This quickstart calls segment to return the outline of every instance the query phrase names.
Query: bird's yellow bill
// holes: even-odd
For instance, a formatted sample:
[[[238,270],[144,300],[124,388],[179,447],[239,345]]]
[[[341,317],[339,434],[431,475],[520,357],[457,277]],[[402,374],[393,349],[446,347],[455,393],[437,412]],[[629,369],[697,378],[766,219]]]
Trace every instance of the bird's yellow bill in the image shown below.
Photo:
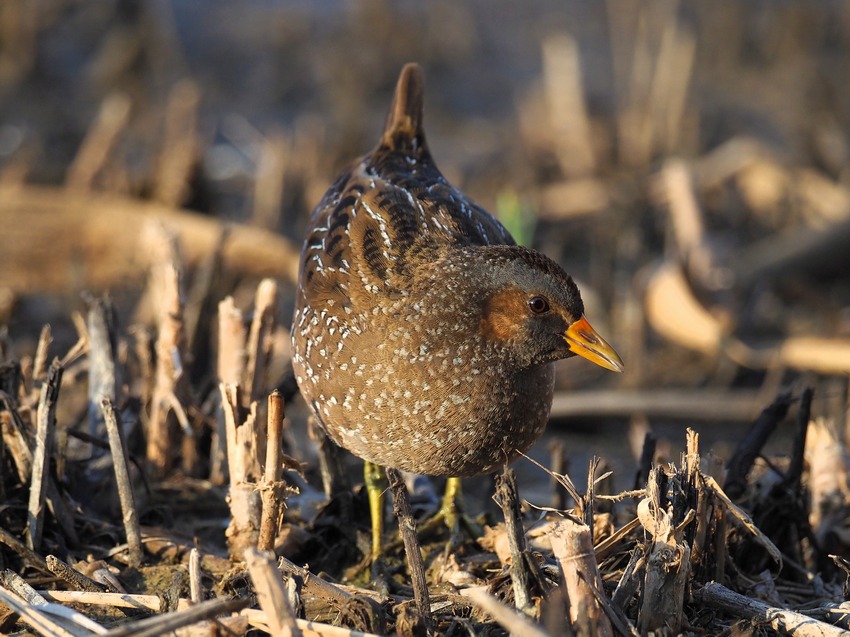
[[[569,345],[570,351],[593,362],[602,367],[615,372],[622,372],[624,368],[623,362],[616,352],[592,327],[583,315],[581,318],[570,325],[564,336]]]

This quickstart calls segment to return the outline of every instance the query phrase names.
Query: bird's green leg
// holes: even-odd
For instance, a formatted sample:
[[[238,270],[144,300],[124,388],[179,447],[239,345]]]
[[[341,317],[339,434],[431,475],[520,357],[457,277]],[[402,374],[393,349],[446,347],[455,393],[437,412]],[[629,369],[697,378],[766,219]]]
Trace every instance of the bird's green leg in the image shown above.
[[[383,554],[383,494],[387,487],[386,477],[381,467],[367,460],[364,464],[364,479],[367,491],[371,517],[372,539],[372,550],[371,559],[373,563],[379,560]]]
[[[461,539],[461,526],[471,538],[476,538],[483,534],[482,529],[464,513],[461,478],[455,476],[447,479],[442,505],[438,512],[423,525],[420,530],[423,535],[427,535],[435,531],[438,525],[444,525],[449,529],[452,543],[458,543]]]
[[[461,479],[455,476],[447,478],[444,494],[440,511],[438,513],[438,517],[442,519],[453,534],[458,530],[458,509],[463,507],[460,501],[462,498],[462,490]]]

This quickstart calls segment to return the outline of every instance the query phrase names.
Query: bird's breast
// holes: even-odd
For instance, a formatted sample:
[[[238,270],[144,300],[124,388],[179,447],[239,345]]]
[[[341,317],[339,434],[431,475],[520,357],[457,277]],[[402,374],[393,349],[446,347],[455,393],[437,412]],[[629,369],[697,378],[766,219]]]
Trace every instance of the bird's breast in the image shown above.
[[[495,469],[530,447],[544,428],[551,402],[553,377],[552,365],[516,370],[502,352],[483,341],[473,338],[456,311],[452,311],[453,321],[436,320],[407,298],[390,305],[379,306],[341,325],[321,319],[321,313],[304,320],[314,329],[300,348],[296,342],[294,365],[300,388],[328,434],[340,445],[359,456],[383,465],[431,475],[469,475]],[[335,328],[336,339],[327,332]]]

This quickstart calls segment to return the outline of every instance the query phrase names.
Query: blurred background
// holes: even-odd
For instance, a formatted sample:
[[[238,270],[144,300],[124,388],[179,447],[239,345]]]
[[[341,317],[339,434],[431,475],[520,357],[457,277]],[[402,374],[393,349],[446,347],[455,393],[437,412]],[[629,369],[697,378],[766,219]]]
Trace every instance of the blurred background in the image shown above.
[[[79,337],[73,316],[87,307],[81,293],[110,294],[124,340],[134,325],[153,330],[156,318],[145,293],[150,265],[137,216],[150,213],[172,229],[186,253],[182,283],[188,321],[186,351],[194,402],[200,405],[215,385],[215,320],[203,318],[228,294],[247,312],[260,277],[273,275],[280,283],[276,357],[268,373],[272,386],[285,376],[293,287],[291,250],[298,250],[309,213],[340,169],[375,145],[401,65],[417,60],[426,72],[426,129],[435,160],[449,180],[503,220],[520,242],[545,250],[579,280],[593,325],[620,351],[628,369],[616,377],[575,359],[561,363],[551,436],[566,441],[573,460],[583,464],[607,432],[606,453],[636,456],[647,430],[668,427],[675,444],[658,452],[675,459],[684,442],[684,426],[710,423],[700,431],[721,446],[739,440],[746,424],[783,387],[816,386],[815,414],[830,417],[837,432],[845,426],[850,358],[850,179],[847,169],[850,114],[850,4],[843,2],[632,1],[486,0],[427,2],[376,0],[129,1],[5,0],[0,9],[0,323],[6,326],[0,358],[32,358],[43,323],[53,325],[52,353],[63,354]],[[198,218],[235,234],[251,227],[284,252],[257,251],[256,259],[231,259],[216,238],[191,248]],[[546,440],[534,453],[548,459]]]

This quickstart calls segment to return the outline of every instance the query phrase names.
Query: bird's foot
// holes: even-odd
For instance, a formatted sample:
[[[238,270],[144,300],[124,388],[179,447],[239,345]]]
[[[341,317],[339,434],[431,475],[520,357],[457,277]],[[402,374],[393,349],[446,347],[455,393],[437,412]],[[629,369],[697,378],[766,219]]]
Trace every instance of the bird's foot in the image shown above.
[[[464,511],[463,498],[460,477],[450,477],[447,481],[444,495],[441,506],[435,515],[424,522],[419,529],[419,536],[424,537],[437,533],[444,527],[449,529],[449,546],[454,547],[459,546],[465,538],[476,540],[483,534],[483,528]]]

